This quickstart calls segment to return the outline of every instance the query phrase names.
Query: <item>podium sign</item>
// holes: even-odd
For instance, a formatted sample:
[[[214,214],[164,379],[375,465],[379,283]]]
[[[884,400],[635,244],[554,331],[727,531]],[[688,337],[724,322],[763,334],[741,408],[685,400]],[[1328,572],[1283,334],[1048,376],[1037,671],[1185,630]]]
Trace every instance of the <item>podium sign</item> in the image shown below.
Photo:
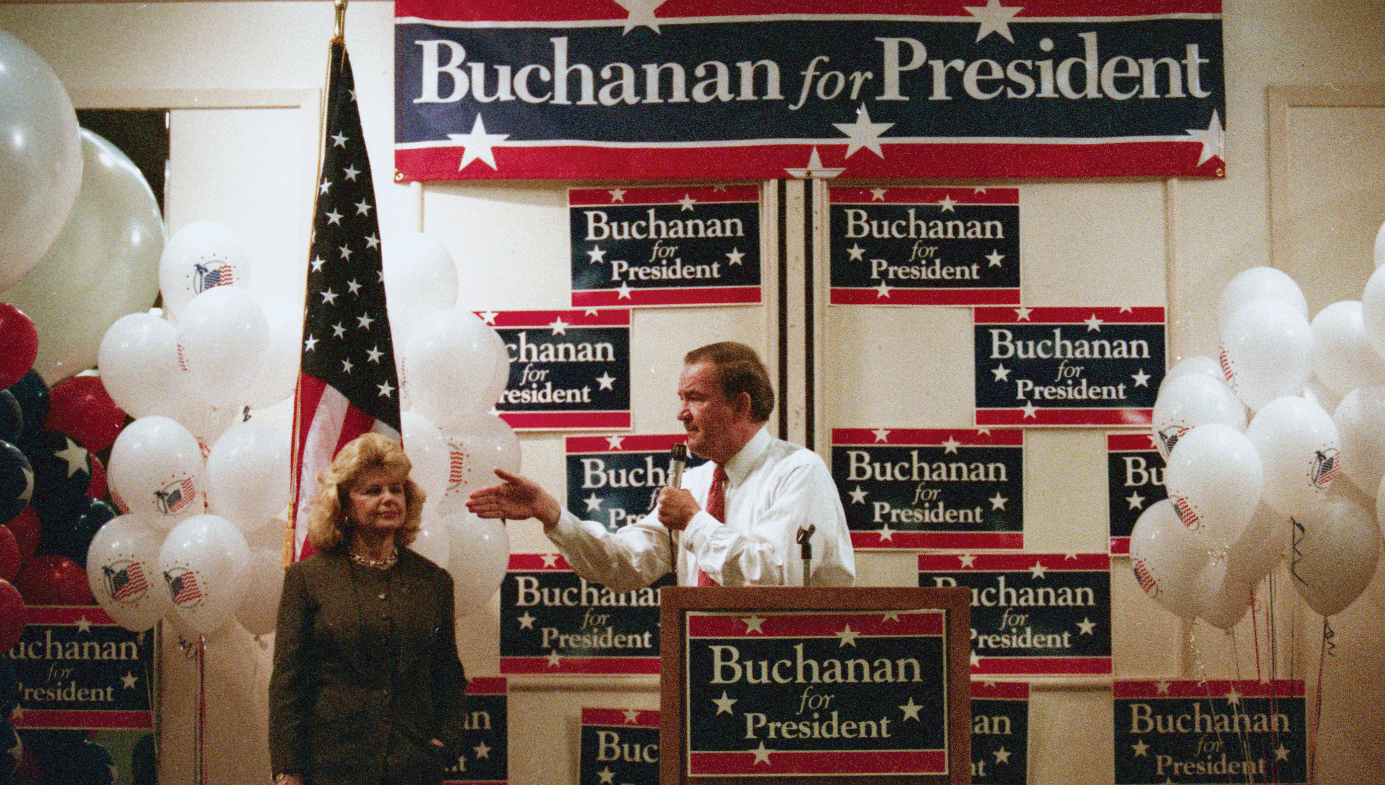
[[[807,782],[837,785],[876,783],[966,783],[970,781],[969,595],[965,589],[744,587],[732,588],[670,587],[661,592],[661,661],[664,676],[661,711],[661,785]]]

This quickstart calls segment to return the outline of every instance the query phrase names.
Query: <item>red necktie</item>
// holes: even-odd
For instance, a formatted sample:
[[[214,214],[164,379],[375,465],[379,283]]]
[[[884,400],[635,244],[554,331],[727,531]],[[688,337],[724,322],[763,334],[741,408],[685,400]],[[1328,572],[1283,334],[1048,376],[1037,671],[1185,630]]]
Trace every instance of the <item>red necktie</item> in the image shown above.
[[[719,521],[724,522],[725,510],[725,484],[728,478],[724,468],[718,464],[715,469],[707,500],[707,512]],[[720,585],[699,568],[698,575],[698,586],[715,586]]]

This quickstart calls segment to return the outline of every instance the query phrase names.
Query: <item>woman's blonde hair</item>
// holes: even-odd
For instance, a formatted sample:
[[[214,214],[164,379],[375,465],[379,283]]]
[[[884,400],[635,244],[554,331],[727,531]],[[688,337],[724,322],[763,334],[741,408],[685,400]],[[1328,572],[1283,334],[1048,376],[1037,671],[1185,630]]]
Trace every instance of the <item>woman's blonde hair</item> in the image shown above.
[[[381,469],[403,484],[405,497],[405,521],[395,534],[396,545],[407,546],[416,539],[421,523],[421,513],[426,494],[409,476],[411,462],[400,445],[387,437],[371,432],[357,437],[340,450],[329,467],[319,475],[320,490],[309,512],[307,539],[316,550],[323,552],[335,549],[345,541],[352,525],[346,514],[348,494],[361,474],[372,469]]]

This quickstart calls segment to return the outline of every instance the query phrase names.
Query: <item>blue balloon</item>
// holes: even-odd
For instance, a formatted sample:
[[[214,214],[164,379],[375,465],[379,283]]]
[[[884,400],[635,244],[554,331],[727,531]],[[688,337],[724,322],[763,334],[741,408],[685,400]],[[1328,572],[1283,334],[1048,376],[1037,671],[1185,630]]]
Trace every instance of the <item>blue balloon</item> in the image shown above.
[[[22,444],[35,437],[41,432],[49,414],[50,402],[50,389],[36,370],[31,370],[8,389],[18,404],[22,413],[23,427],[18,443]]]
[[[0,522],[9,521],[20,514],[33,496],[36,488],[36,480],[32,465],[28,458],[17,446],[6,441],[0,441]]]
[[[0,720],[0,782],[12,782],[23,753],[22,745],[18,735],[12,724],[7,720]]]
[[[72,514],[59,521],[45,522],[42,528],[39,552],[66,556],[85,568],[87,554],[92,540],[101,527],[117,515],[116,510],[108,503],[86,496],[77,506]]]
[[[35,484],[32,501],[34,509],[44,526],[59,522],[77,513],[91,483],[91,461],[88,451],[68,435],[58,431],[45,430],[26,444],[25,449],[33,470]]]
[[[0,439],[13,443],[19,443],[24,429],[23,413],[17,400],[11,392],[7,390],[0,390]]]
[[[20,686],[17,674],[9,657],[0,657],[0,716],[8,717],[18,704],[20,697]]]

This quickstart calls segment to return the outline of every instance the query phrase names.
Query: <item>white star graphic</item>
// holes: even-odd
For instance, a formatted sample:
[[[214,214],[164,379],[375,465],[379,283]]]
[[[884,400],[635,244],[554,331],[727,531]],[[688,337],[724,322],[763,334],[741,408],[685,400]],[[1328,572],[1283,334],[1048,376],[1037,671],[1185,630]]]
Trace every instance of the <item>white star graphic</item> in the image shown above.
[[[350,375],[351,372],[354,367],[350,359],[344,359],[342,365],[343,363],[343,371],[346,375]]]
[[[526,610],[525,614],[517,618],[521,629],[534,629],[534,622],[538,619]]]
[[[346,331],[345,326],[339,323],[333,325],[332,329],[333,331],[333,338],[340,338],[344,336]]]
[[[695,211],[695,207],[696,201],[690,196],[685,194],[685,195],[679,202],[681,206],[680,211]]]
[[[950,194],[944,197],[939,203],[941,208],[941,212],[955,212],[956,201],[951,198]]]
[[[1280,746],[1275,749],[1275,757],[1276,761],[1287,761],[1289,757],[1290,751],[1281,744]]]
[[[660,32],[657,20],[654,13],[665,0],[616,0],[628,13],[627,19],[624,26],[623,34],[627,34],[637,27],[648,27],[656,33]]]
[[[358,318],[358,328],[368,330],[374,319],[368,314],[364,314]]]
[[[997,366],[992,371],[994,377],[993,381],[1008,381],[1010,370],[1002,364]]]
[[[344,148],[349,138],[339,132],[331,137],[335,147],[339,147]]]
[[[1009,29],[1009,22],[1023,7],[1017,7],[1009,8],[1000,6],[1000,0],[987,0],[987,5],[983,7],[964,7],[964,9],[978,19],[980,23],[976,39],[977,43],[994,32],[1014,44],[1014,40]]]
[[[871,191],[871,195],[872,201],[883,201],[888,190],[884,188],[873,188]]]
[[[963,554],[959,556],[960,566],[963,568],[973,568],[977,557],[973,554]]]
[[[376,347],[373,347],[367,351],[367,355],[368,361],[378,365],[384,353]]]
[[[332,184],[330,180],[324,179],[321,183],[319,187],[319,194],[324,195],[328,193]]]
[[[491,134],[487,133],[481,116],[478,112],[471,130],[468,134],[449,134],[449,139],[461,143],[465,150],[457,171],[463,170],[472,162],[479,159],[486,163],[494,170],[498,169],[494,157],[492,148],[502,141],[508,138],[509,134]]]
[[[1132,510],[1143,509],[1144,497],[1137,492],[1127,497],[1126,500],[1129,505],[1128,509]]]
[[[733,715],[732,706],[736,703],[738,699],[730,698],[727,692],[724,690],[721,697],[712,701],[717,707],[717,715],[724,713]]]
[[[1008,763],[1011,753],[1003,747],[1000,747],[993,753],[997,764]]]
[[[835,633],[839,640],[839,648],[849,646],[855,647],[855,642],[860,633],[851,629],[849,625],[845,625],[843,629]]]
[[[340,221],[343,216],[334,209],[333,210],[325,214],[328,220],[329,225],[340,225]]]
[[[766,619],[753,615],[742,619],[746,626],[745,632],[758,632],[763,634],[762,625]]]
[[[882,281],[877,287],[873,287],[877,290],[877,298],[889,298],[890,287],[886,283]]]
[[[547,658],[549,667],[554,668],[558,667],[560,663],[560,656],[556,651],[552,651]]]
[[[342,245],[339,249],[342,259],[349,261],[352,252],[353,252],[351,248],[346,245]]]
[[[632,295],[633,289],[626,283],[622,283],[621,287],[617,290],[618,294],[618,299],[632,299]]]
[[[133,673],[127,672],[127,674],[121,678],[124,689],[131,689],[135,688],[138,681],[137,677]]]
[[[1199,142],[1201,146],[1198,164],[1199,166],[1214,157],[1224,160],[1225,148],[1225,134],[1217,110],[1214,110],[1211,120],[1207,129],[1186,129],[1186,133],[1192,137],[1192,141]]]
[[[637,724],[639,716],[639,711],[634,709],[626,709],[624,712],[624,719],[627,724]]]
[[[486,311],[479,314],[483,321],[489,325],[494,325],[499,313],[492,311]]]
[[[859,246],[859,244],[854,244],[852,248],[847,249],[849,257],[849,261],[862,261],[865,249]]]
[[[354,205],[357,209],[357,215],[368,215],[370,210],[373,209],[373,205],[369,203],[370,202],[364,199]]]
[[[571,326],[560,317],[549,325],[553,335],[566,335],[566,327]]]
[[[600,780],[600,785],[613,785],[615,774],[608,766],[598,773]]]
[[[553,553],[542,554],[542,565],[546,568],[552,568],[557,566],[559,554]]]
[[[728,264],[737,266],[742,265],[745,253],[738,250],[738,248],[734,248],[725,255],[728,257]]]
[[[1134,757],[1147,757],[1147,752],[1149,745],[1140,740],[1135,743],[1132,746]]]
[[[376,387],[379,389],[379,397],[384,398],[391,398],[394,390],[394,389],[387,380]]]
[[[985,257],[989,262],[989,267],[1001,267],[1003,260],[1005,257],[997,251],[991,251],[993,252]]]
[[[594,492],[584,500],[587,512],[599,511],[603,501],[602,497],[597,496]]]
[[[1093,635],[1094,631],[1095,623],[1085,616],[1083,621],[1077,624],[1082,635]]]
[[[1171,687],[1171,683],[1167,681],[1160,681],[1156,683],[1156,689],[1159,694],[1166,695],[1172,694],[1170,691]]]
[[[892,536],[893,532],[887,524],[882,524],[881,528],[878,532],[879,539],[883,542],[892,541]]]
[[[361,170],[356,169],[353,165],[348,165],[347,169],[343,170],[347,180],[351,181],[355,181]]]
[[[361,284],[353,279],[347,283],[348,288],[351,295],[358,295],[361,287]]]
[[[806,168],[786,168],[785,170],[790,176],[798,179],[817,178],[829,179],[839,176],[845,169],[824,167],[821,162],[817,147],[812,147],[809,161]]]
[[[1037,419],[1037,407],[1031,402],[1026,402],[1026,406],[1022,407],[1023,417],[1026,419]]]
[[[626,189],[617,188],[609,191],[612,202],[624,202],[625,194],[627,193]]]
[[[326,261],[319,256],[313,259],[311,263],[312,271],[315,272],[319,272]]]
[[[599,385],[599,390],[613,390],[613,385],[615,378],[608,373],[610,372],[603,372],[602,376],[595,378]]]
[[[1033,567],[1029,570],[1033,579],[1042,579],[1046,577],[1046,569],[1041,562],[1036,561]]]
[[[765,745],[763,741],[762,741],[758,749],[752,750],[755,756],[754,764],[764,763],[768,765],[770,763],[769,758],[770,751]]]
[[[945,454],[956,454],[961,443],[955,439],[955,437],[950,436],[947,440],[942,443]]]
[[[858,484],[855,489],[849,492],[852,504],[863,504],[869,493],[860,487]]]
[[[592,249],[587,252],[591,264],[595,264],[604,262],[605,250],[600,247],[594,245]]]
[[[848,158],[863,148],[868,149],[879,157],[884,158],[879,136],[892,127],[894,123],[875,123],[871,121],[867,107],[863,104],[858,108],[856,119],[853,123],[833,123],[838,130],[847,135],[849,141],[844,158]]]
[[[1141,368],[1138,373],[1133,375],[1132,378],[1136,387],[1148,387],[1148,380],[1150,379],[1150,375],[1144,372]]]
[[[310,335],[305,342],[304,351],[313,351],[317,342],[316,338]]]
[[[606,437],[608,442],[608,449],[613,450],[622,449],[624,436],[616,435]]]
[[[992,510],[1004,510],[1008,499],[998,492],[988,500],[992,503]]]
[[[884,443],[888,442],[888,438],[890,433],[890,429],[880,428],[872,431],[873,434],[877,443]]]
[[[476,759],[488,759],[491,748],[483,742],[481,742],[473,748],[476,754]]]
[[[1088,332],[1097,331],[1095,332],[1100,332],[1101,327],[1104,322],[1093,313],[1085,322]]]
[[[76,621],[74,626],[83,634],[90,633],[92,624],[84,615]]]
[[[1015,309],[1016,321],[1029,321],[1031,312],[1034,309],[1022,306]]]
[[[919,712],[924,707],[914,703],[911,695],[907,703],[899,706],[903,713],[903,720],[920,720]]]
[[[66,447],[61,450],[53,453],[54,457],[67,462],[67,477],[71,477],[77,473],[89,471],[88,451],[70,438],[65,437]]]

